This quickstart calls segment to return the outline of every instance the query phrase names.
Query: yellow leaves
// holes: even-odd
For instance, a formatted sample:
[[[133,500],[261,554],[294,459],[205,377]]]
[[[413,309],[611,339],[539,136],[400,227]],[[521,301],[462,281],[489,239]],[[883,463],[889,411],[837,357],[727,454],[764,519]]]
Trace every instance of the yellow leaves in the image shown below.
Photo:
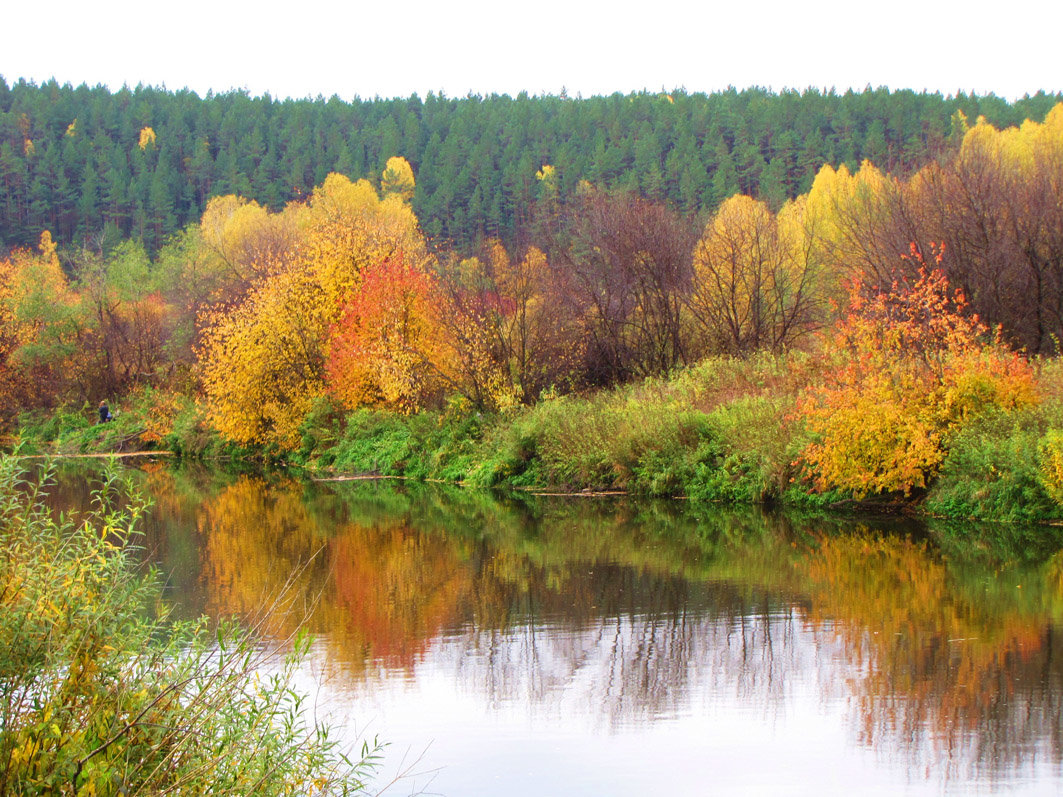
[[[556,173],[556,169],[552,165],[544,164],[536,174],[536,179],[542,182],[548,183],[555,182],[557,178]]]
[[[321,342],[329,323],[318,304],[321,293],[305,273],[289,272],[270,277],[251,292],[240,306],[217,320],[208,331],[201,354],[201,373],[208,400],[208,415],[215,426],[224,436],[241,443],[276,443],[288,448],[296,443],[298,426],[313,400],[324,388],[321,371]]]
[[[149,126],[145,126],[140,130],[138,140],[138,146],[140,150],[144,151],[149,147],[155,148],[157,139],[155,131]]]
[[[810,234],[805,225],[806,202],[787,203],[776,218],[766,204],[743,195],[734,195],[723,203],[706,227],[693,255],[694,281],[689,308],[711,337],[711,350],[738,353],[764,347],[778,349],[790,343],[817,323],[820,299],[819,264],[811,256]]]
[[[1058,503],[1063,504],[1063,429],[1048,429],[1038,446],[1039,480],[1050,497]]]
[[[240,443],[276,444],[287,448],[297,444],[299,424],[315,400],[326,391],[324,366],[328,338],[345,305],[359,288],[364,270],[400,251],[419,268],[427,261],[426,248],[413,213],[400,194],[393,193],[381,200],[369,182],[331,173],[303,205],[294,205],[275,215],[254,204],[228,196],[211,201],[200,229],[224,261],[250,268],[251,287],[241,301],[212,319],[199,354],[209,416],[221,434]]]
[[[415,188],[415,182],[412,168],[405,158],[395,156],[388,159],[381,177],[381,194],[386,197],[393,194],[408,202],[412,200]]]
[[[835,275],[833,286],[840,286],[843,277],[879,273],[882,253],[877,250],[874,235],[888,215],[889,198],[900,188],[895,179],[882,173],[868,161],[864,161],[856,174],[851,174],[843,164],[836,170],[826,164],[816,176],[807,198],[808,226],[815,231],[814,250],[816,258],[826,264]],[[887,261],[892,262],[901,252],[889,252]]]
[[[321,186],[315,189],[302,217],[304,264],[315,272],[315,278],[324,289],[327,301],[337,308],[348,299],[361,271],[370,264],[384,259],[400,248],[411,258],[416,260],[424,257],[425,247],[414,215],[408,204],[394,193],[381,201],[372,186],[364,179],[353,182],[340,174],[330,174]]]
[[[847,358],[829,383],[813,390],[801,402],[800,411],[817,440],[803,452],[820,488],[842,488],[862,497],[870,493],[909,492],[924,488],[945,457],[950,433],[991,408],[1008,411],[1037,402],[1032,370],[1026,361],[1005,349],[998,340],[983,342],[987,331],[975,320],[961,316],[962,296],[950,295],[943,274],[922,270],[920,280],[911,285],[894,285],[889,293],[862,294],[855,288],[851,314],[835,334],[834,348]]]
[[[59,263],[57,253],[57,247],[52,238],[50,231],[44,230],[40,235],[38,249],[43,264],[53,268],[58,267]]]

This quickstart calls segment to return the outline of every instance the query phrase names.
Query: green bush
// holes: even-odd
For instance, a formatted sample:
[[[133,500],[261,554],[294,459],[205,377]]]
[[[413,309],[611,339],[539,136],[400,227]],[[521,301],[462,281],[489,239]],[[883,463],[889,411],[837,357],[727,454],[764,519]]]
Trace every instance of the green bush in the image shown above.
[[[977,420],[951,437],[948,453],[938,476],[927,497],[926,507],[932,513],[944,516],[1014,522],[1046,521],[1063,517],[1063,507],[1054,503],[1046,491],[1039,474],[1036,453],[1040,442],[1053,422],[1059,423],[1060,405],[1049,403],[1040,406],[1010,413],[997,412]]]
[[[700,463],[689,490],[690,496],[695,499],[750,503],[779,500],[794,474],[793,463],[804,442],[795,438],[798,427],[789,417],[793,407],[792,398],[763,395],[748,395],[719,406],[706,417],[714,438],[720,441],[721,453],[714,463]]]
[[[300,657],[308,647],[304,639],[282,663],[249,633],[229,625],[210,632],[204,621],[171,624],[159,613],[161,590],[157,574],[137,572],[136,526],[146,505],[124,493],[112,467],[95,497],[95,510],[79,520],[54,520],[41,499],[41,482],[25,482],[13,457],[0,460],[0,793],[13,795],[162,793],[260,795],[304,793],[345,794],[361,792],[379,750],[366,745],[352,761],[330,737],[328,727],[306,725],[303,698],[291,689]]]
[[[205,407],[189,397],[184,397],[175,409],[169,430],[162,438],[161,445],[181,457],[194,459],[210,457],[227,451],[227,445],[209,423]]]
[[[478,446],[482,437],[484,425],[492,421],[458,400],[444,411],[404,415],[384,411],[361,409],[347,415],[344,431],[335,445],[317,455],[318,466],[326,465],[338,471],[424,479],[438,479],[457,482],[464,480],[478,458]]]

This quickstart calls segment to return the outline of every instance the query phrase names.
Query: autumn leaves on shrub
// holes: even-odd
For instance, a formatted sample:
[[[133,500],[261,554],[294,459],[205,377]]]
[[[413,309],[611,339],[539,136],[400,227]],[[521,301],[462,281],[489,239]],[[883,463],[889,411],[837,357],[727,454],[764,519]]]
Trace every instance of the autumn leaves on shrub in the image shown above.
[[[1030,363],[1002,344],[999,329],[992,334],[975,316],[964,315],[966,302],[961,292],[951,291],[941,270],[929,270],[914,245],[910,257],[918,266],[918,279],[913,283],[897,281],[885,292],[854,285],[849,313],[832,334],[833,351],[827,355],[838,360],[827,381],[810,389],[798,408],[815,440],[803,451],[806,465],[818,488],[847,490],[859,497],[882,493],[910,494],[926,487],[946,456],[951,435],[977,417],[995,411],[1009,411],[1032,404],[1037,400]],[[935,266],[941,263],[943,252],[936,251]]]

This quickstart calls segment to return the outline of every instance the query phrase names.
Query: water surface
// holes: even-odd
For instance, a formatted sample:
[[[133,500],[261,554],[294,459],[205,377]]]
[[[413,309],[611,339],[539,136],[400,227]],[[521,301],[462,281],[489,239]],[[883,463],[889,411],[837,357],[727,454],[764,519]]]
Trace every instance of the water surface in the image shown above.
[[[311,483],[282,476],[229,476],[151,465],[136,474],[156,503],[147,525],[147,547],[168,578],[168,595],[182,615],[243,616],[280,641],[304,626],[316,636],[303,681],[320,716],[330,717],[351,741],[376,735],[389,743],[379,785],[403,774],[386,794],[503,795],[906,794],[1054,794],[1063,792],[1063,561],[1060,530],[913,526],[894,521],[800,519],[754,510],[700,509],[677,503],[579,497],[496,499],[488,493],[392,482]],[[55,500],[69,506],[85,500],[81,476],[65,474]],[[262,612],[280,597],[285,611]]]

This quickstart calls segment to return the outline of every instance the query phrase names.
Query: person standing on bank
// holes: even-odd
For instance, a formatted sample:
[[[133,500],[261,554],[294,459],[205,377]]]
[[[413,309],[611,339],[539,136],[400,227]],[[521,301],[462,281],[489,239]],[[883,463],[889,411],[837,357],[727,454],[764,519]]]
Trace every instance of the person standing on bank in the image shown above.
[[[107,404],[106,399],[100,402],[98,410],[99,416],[99,423],[104,423],[112,420],[112,415]]]

